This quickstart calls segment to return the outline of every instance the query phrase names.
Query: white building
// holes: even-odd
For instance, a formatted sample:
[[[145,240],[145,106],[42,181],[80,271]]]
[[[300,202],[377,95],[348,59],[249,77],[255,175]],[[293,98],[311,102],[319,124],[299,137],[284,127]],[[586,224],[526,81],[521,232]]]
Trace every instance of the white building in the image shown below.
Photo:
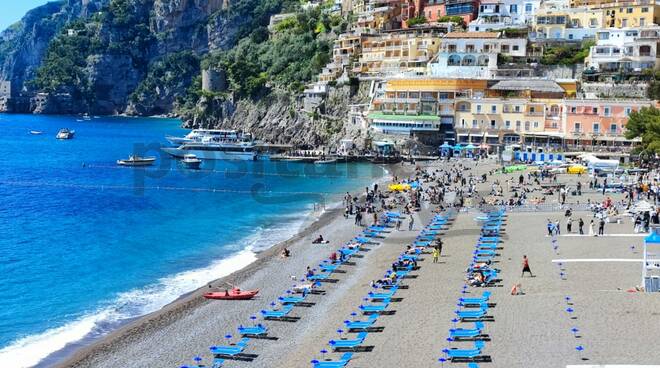
[[[526,57],[527,42],[527,38],[503,38],[501,33],[497,32],[452,32],[445,35],[441,41],[440,52],[455,53],[484,53],[482,54],[497,53],[514,57]]]
[[[639,72],[645,69],[652,69],[659,65],[657,58],[657,44],[660,33],[660,27],[655,27],[648,29],[623,29],[611,28],[599,30],[596,34],[596,45],[591,47],[589,55],[585,60],[585,66],[588,70],[603,72]]]
[[[440,52],[434,61],[429,63],[428,74],[434,77],[438,77],[449,78],[453,77],[460,78],[493,78],[497,69],[497,52],[486,53],[470,52]]]
[[[538,9],[540,5],[540,0],[483,0],[480,5],[478,18],[469,23],[469,31],[473,32],[484,31],[495,31],[507,28],[523,28],[532,23],[534,18],[534,14]]]

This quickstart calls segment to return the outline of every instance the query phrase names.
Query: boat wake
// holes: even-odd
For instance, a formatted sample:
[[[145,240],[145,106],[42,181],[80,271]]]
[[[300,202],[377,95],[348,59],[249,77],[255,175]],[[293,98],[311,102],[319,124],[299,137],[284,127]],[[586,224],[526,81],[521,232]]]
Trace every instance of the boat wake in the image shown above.
[[[42,333],[21,338],[16,340],[0,350],[0,368],[22,368],[38,366],[49,366],[60,361],[74,350],[109,333],[135,318],[157,311],[180,297],[201,287],[216,279],[226,276],[247,266],[257,259],[257,253],[293,236],[299,229],[304,220],[306,213],[296,215],[284,216],[284,221],[278,222],[278,225],[259,229],[240,242],[245,247],[226,258],[218,260],[203,268],[182,272],[159,280],[155,283],[145,287],[122,293],[98,309],[62,326],[50,329]]]

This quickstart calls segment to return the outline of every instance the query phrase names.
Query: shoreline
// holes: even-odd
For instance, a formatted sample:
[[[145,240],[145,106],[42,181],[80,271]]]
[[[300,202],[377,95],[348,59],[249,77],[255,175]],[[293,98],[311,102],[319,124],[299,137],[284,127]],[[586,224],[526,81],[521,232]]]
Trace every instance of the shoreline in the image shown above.
[[[48,366],[60,368],[88,366],[84,363],[99,355],[107,354],[129,344],[132,339],[138,339],[174,323],[204,305],[213,302],[203,298],[203,294],[208,291],[209,285],[220,286],[229,281],[235,282],[239,284],[258,271],[263,270],[271,261],[279,259],[279,254],[284,247],[290,247],[310,236],[314,235],[318,230],[330,225],[337,220],[343,220],[343,206],[330,206],[324,208],[318,217],[310,221],[305,219],[299,231],[287,239],[279,242],[263,250],[255,251],[256,260],[245,267],[210,282],[206,285],[182,295],[156,311],[124,321],[115,329],[109,333],[98,337],[86,337],[70,344],[44,358],[37,366]],[[394,175],[401,177],[415,168],[409,165],[403,166],[395,164],[393,165],[380,165],[383,169],[383,176],[370,184],[376,183],[380,184],[391,179]],[[362,188],[355,188],[354,191],[362,192]],[[309,215],[315,214],[313,209]]]

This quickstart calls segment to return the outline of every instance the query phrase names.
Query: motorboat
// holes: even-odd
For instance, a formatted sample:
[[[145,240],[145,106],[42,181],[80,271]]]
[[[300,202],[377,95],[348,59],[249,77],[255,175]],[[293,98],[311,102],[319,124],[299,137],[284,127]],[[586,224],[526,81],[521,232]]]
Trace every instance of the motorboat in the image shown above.
[[[181,162],[188,168],[193,169],[199,169],[202,162],[196,155],[192,154],[185,154]]]
[[[71,139],[74,137],[75,131],[64,128],[64,129],[59,130],[56,136],[57,140],[58,139],[64,140]]]
[[[44,133],[41,131],[31,130],[30,132],[29,130],[29,134],[34,135],[40,135]]]
[[[233,289],[223,291],[215,292],[208,292],[203,295],[206,299],[223,300],[247,300],[251,299],[259,293],[259,289],[251,290],[242,290],[238,288],[231,288]]]
[[[117,164],[121,166],[148,166],[152,165],[155,161],[157,157],[142,157],[134,155],[130,155],[128,159],[122,159],[117,161]]]

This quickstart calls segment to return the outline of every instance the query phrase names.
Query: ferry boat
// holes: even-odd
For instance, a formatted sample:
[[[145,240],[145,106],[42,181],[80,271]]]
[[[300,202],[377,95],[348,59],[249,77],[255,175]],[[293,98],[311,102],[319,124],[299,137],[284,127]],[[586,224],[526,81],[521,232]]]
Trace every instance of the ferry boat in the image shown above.
[[[117,164],[121,166],[149,166],[153,164],[157,158],[153,157],[143,157],[132,155],[127,159],[117,160]]]
[[[183,143],[178,147],[166,147],[161,149],[172,156],[182,158],[186,155],[195,155],[198,159],[207,160],[256,160],[257,156],[256,144],[252,140],[250,135],[243,135],[235,131],[221,131],[217,130],[216,132],[224,132],[221,134],[216,134],[204,137],[198,142]]]
[[[71,139],[74,137],[75,131],[64,128],[59,131],[56,136],[57,139],[68,140],[66,139]]]
[[[197,143],[202,141],[207,138],[212,138],[216,137],[222,140],[237,140],[239,137],[239,133],[233,130],[209,129],[194,129],[184,137],[168,136],[164,137],[172,144],[178,146],[188,143]]]

